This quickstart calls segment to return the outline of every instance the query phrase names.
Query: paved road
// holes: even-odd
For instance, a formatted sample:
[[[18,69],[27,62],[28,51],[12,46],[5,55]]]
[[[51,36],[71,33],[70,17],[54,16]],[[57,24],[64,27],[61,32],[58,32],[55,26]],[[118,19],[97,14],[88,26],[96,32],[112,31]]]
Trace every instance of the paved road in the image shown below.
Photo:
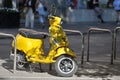
[[[86,62],[87,44],[87,35],[86,33],[90,27],[106,28],[112,30],[117,26],[114,22],[110,22],[108,23],[103,24],[97,23],[75,23],[63,24],[63,28],[70,29],[80,30],[81,32],[85,33],[85,60],[84,65],[82,65],[80,64],[81,46],[81,37],[77,34],[68,35],[70,46],[78,55],[78,59],[77,60],[79,64],[79,69],[75,75],[73,77],[67,78],[62,77],[62,78],[57,76],[53,68],[53,71],[48,71],[49,69],[49,65],[42,64],[42,68],[44,71],[45,72],[40,72],[40,71],[37,64],[34,66],[37,68],[35,68],[33,73],[31,73],[27,70],[28,71],[24,70],[24,71],[17,70],[16,74],[14,74],[12,73],[13,69],[13,63],[9,58],[9,54],[11,47],[11,43],[12,39],[4,39],[0,38],[0,59],[0,80],[14,80],[12,79],[19,80],[21,79],[26,80],[41,80],[39,79],[46,80],[120,80],[120,60],[120,56],[119,52],[120,52],[119,48],[120,42],[120,38],[118,35],[117,39],[117,58],[114,62],[114,65],[110,65],[111,44],[111,35],[108,33],[102,33],[92,34],[90,40],[90,62]],[[8,33],[16,35],[17,31],[18,33],[18,28],[14,29],[0,29],[0,32]],[[39,27],[37,24],[34,29],[40,31],[44,31],[48,32],[47,27],[44,29],[39,28]],[[47,46],[49,43],[47,38],[45,41],[45,48],[48,52],[48,48]],[[25,26],[23,25],[25,24],[21,24],[21,27]],[[117,34],[119,35],[120,33]]]

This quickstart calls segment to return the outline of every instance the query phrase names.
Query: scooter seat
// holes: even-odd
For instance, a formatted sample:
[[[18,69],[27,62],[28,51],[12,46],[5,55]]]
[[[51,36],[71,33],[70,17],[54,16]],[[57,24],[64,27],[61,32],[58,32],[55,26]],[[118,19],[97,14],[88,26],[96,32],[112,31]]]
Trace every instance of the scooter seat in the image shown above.
[[[20,34],[25,37],[29,38],[40,39],[45,39],[48,35],[49,37],[49,34],[45,32],[40,32],[30,29],[26,29],[22,28],[18,30],[19,34]]]

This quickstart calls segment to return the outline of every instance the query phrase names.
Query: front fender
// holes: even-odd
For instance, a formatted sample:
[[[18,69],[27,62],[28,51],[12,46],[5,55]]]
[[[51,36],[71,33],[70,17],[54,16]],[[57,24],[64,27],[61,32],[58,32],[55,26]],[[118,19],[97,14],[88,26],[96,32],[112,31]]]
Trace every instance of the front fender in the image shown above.
[[[62,47],[57,49],[57,53],[56,53],[55,57],[58,57],[65,54],[65,55],[69,55],[73,57],[77,57],[77,55],[73,52],[74,51],[67,47]]]

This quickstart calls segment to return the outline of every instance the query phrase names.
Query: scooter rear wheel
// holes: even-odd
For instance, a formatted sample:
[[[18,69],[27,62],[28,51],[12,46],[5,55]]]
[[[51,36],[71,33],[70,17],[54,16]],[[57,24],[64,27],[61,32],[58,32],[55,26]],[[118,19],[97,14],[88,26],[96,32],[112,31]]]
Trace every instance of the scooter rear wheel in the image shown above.
[[[62,56],[58,57],[55,63],[55,69],[58,75],[64,77],[69,77],[74,75],[72,74],[75,74],[78,68],[78,66],[74,59],[68,56]]]
[[[23,69],[27,68],[29,64],[27,63],[25,59],[25,55],[24,55],[20,53],[18,54],[17,54],[16,67],[19,69]]]

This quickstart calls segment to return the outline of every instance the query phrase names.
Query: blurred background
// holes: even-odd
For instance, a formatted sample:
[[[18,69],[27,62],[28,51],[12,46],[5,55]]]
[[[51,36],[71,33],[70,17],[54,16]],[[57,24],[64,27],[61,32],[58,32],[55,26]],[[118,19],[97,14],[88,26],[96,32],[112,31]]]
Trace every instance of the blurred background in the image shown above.
[[[95,14],[96,15],[93,10],[89,1],[91,0],[40,0],[42,1],[46,4],[43,4],[46,6],[49,11],[50,6],[53,4],[54,4],[57,9],[56,15],[60,16],[64,21],[69,22],[93,22],[100,21],[96,18]],[[15,26],[19,26],[20,24],[21,19],[24,19],[24,15],[22,13],[24,8],[24,4],[26,0],[0,0],[0,27],[1,25],[4,26],[9,26],[13,27]],[[109,22],[114,21],[115,21],[116,18],[115,17],[116,14],[113,8],[113,4],[112,6],[113,0],[99,0],[99,3],[100,7],[104,10],[103,17],[104,20]],[[9,17],[9,21],[8,19]]]

